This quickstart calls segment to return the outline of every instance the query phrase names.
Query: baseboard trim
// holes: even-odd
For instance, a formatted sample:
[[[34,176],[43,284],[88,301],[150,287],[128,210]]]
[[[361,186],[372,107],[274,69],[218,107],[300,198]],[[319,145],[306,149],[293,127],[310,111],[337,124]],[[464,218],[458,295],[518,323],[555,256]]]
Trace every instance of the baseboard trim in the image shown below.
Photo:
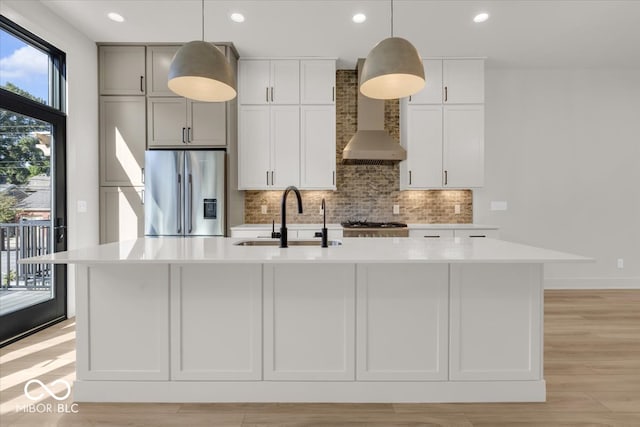
[[[488,402],[544,402],[546,398],[546,384],[544,380],[534,381],[468,381],[434,382],[362,381],[328,382],[314,381],[286,382],[252,381],[231,382],[159,381],[75,381],[74,386],[74,401],[79,402],[175,402],[183,403],[202,402],[296,402],[355,403],[403,403]]]
[[[567,278],[544,278],[544,289],[640,289],[640,277],[624,277],[620,278],[602,277],[571,277]]]

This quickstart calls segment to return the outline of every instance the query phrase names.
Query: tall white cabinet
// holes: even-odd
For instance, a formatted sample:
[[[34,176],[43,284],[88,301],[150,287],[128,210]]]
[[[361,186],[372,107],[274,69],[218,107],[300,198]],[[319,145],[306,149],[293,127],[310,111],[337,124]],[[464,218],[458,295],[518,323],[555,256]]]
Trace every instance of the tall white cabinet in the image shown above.
[[[401,143],[407,151],[407,160],[400,163],[400,189],[461,188],[482,187],[484,182],[484,61],[480,59],[428,59],[423,62],[427,79],[425,87],[421,92],[401,101],[400,123],[401,131]]]
[[[256,190],[279,189],[294,185],[302,189],[335,189],[335,59],[321,59],[287,58],[283,59],[240,59],[239,64],[239,135],[238,182],[239,188]]]

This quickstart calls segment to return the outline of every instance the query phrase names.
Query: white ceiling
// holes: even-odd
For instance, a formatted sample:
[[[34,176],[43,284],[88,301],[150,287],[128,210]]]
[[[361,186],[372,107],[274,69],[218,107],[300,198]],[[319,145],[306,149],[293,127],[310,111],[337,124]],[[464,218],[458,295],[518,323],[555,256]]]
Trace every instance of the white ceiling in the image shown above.
[[[394,0],[395,35],[411,40],[423,57],[456,56],[488,57],[488,67],[640,67],[640,0]],[[205,39],[212,41],[232,41],[242,56],[330,56],[339,58],[338,68],[354,68],[356,59],[365,56],[374,44],[390,35],[390,2],[385,0],[269,0],[237,1],[205,0]],[[47,6],[93,40],[99,42],[184,42],[201,37],[201,0],[40,0]],[[491,16],[484,24],[473,24],[472,17],[480,11],[487,11]],[[127,19],[122,25],[111,21],[105,16],[109,12],[118,12]],[[232,22],[228,16],[235,11],[243,13],[247,20],[241,24]],[[364,24],[354,24],[350,18],[357,12],[365,13],[368,17]]]

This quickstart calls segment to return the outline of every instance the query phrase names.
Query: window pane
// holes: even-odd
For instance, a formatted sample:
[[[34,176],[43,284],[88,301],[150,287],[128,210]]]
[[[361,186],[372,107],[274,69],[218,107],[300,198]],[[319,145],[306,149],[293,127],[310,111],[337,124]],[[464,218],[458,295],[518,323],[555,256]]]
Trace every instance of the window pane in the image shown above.
[[[45,264],[31,264],[21,265],[16,262],[22,258],[46,254],[52,252],[50,153],[52,141],[52,124],[0,108],[0,300],[0,316],[54,298],[51,265]]]
[[[32,46],[17,38],[3,29],[0,29],[0,87],[44,104],[50,105],[50,88],[51,76],[50,55]]]

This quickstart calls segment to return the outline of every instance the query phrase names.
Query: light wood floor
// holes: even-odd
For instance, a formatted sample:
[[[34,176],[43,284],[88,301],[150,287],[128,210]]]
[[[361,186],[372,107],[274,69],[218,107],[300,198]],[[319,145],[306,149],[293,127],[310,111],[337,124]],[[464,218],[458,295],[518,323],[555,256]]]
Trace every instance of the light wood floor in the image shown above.
[[[0,350],[0,426],[289,426],[433,426],[640,426],[640,290],[625,291],[546,291],[545,296],[545,377],[547,381],[548,401],[544,403],[510,404],[154,404],[78,404],[76,414],[56,410],[52,413],[32,413],[16,412],[17,405],[24,404],[24,383],[32,378],[39,378],[47,384],[61,378],[72,381],[75,374],[74,321],[66,321]],[[50,397],[45,403],[57,404]],[[58,395],[65,391],[57,388]],[[65,404],[73,403],[70,397]]]

